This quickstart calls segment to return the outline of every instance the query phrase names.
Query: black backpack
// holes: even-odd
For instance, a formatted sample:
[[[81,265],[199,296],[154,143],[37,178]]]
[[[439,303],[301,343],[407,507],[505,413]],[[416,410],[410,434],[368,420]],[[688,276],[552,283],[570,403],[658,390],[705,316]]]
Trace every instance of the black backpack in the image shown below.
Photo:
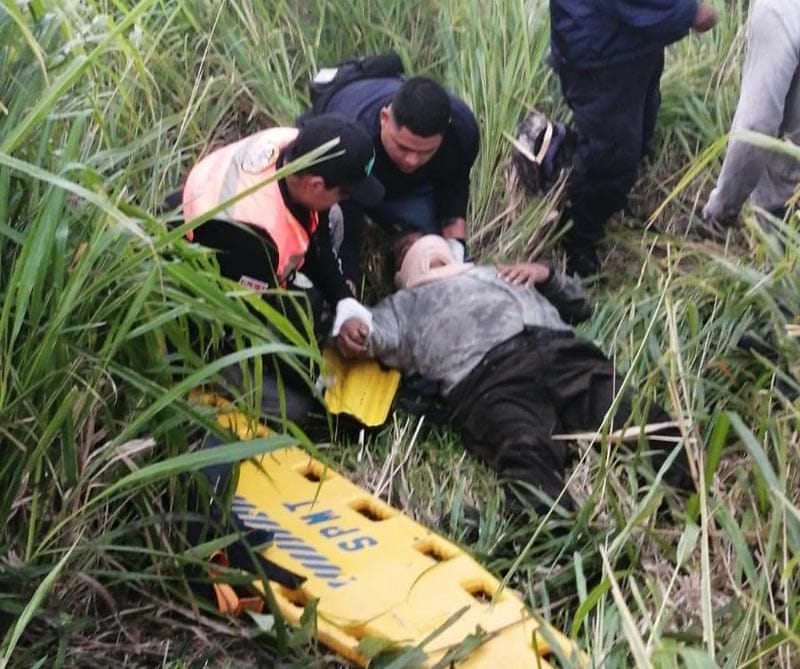
[[[321,68],[309,83],[309,92],[312,105],[311,114],[316,115],[324,112],[332,96],[345,85],[361,79],[371,78],[394,77],[401,78],[404,74],[404,68],[400,57],[394,52],[385,53],[347,60],[333,67]]]
[[[533,110],[518,123],[512,154],[512,160],[520,182],[534,197],[548,192],[570,168],[575,151],[577,139],[574,131],[562,123],[552,122],[541,112]]]

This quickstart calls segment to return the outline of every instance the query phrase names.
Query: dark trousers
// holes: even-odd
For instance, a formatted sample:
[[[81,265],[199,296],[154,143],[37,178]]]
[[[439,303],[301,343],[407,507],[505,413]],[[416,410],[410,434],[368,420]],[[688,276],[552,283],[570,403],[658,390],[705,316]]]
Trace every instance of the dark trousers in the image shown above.
[[[621,380],[608,358],[592,343],[570,336],[564,338],[545,328],[516,336],[495,349],[447,396],[454,413],[454,422],[468,451],[480,458],[495,471],[504,483],[510,483],[526,501],[541,512],[548,509],[530,489],[536,488],[554,500],[561,494],[568,457],[568,442],[552,439],[554,434],[597,429],[617,396]],[[669,484],[684,488],[692,486],[686,454],[682,451],[676,458],[665,478]],[[614,416],[612,430],[624,427],[631,416],[630,394],[624,394]],[[654,452],[653,466],[659,468],[676,444],[655,442],[649,445]],[[660,406],[651,406],[647,423],[667,422],[671,419]],[[667,428],[659,436],[679,436],[678,428]],[[566,493],[561,498],[562,506],[569,508],[574,504]]]
[[[241,396],[252,402],[257,398],[260,402],[261,417],[278,420],[284,417],[302,427],[306,426],[315,414],[320,415],[325,410],[319,404],[308,384],[298,377],[296,372],[285,366],[281,369],[271,365],[272,361],[265,357],[260,386],[254,383],[255,375],[252,371],[253,367],[249,366],[250,372],[246,379],[239,363],[221,369],[221,375],[228,386],[227,390],[232,391],[232,396]]]
[[[616,212],[625,207],[628,195],[636,179],[638,165],[649,149],[661,100],[659,84],[664,64],[663,49],[617,65],[590,69],[580,69],[559,65],[558,72],[564,97],[573,112],[573,120],[577,133],[577,144],[573,170],[569,178],[568,189],[573,226],[566,241],[567,247],[576,249],[592,247],[602,238],[606,222]]]

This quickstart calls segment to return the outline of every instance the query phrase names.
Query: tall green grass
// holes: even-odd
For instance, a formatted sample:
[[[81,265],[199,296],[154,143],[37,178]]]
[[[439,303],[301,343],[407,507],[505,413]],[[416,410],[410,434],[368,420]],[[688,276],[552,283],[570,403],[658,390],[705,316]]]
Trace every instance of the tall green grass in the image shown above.
[[[307,104],[305,83],[317,67],[357,54],[396,49],[410,72],[432,74],[469,102],[481,123],[482,145],[473,177],[471,243],[480,258],[515,258],[537,251],[558,259],[541,223],[552,202],[528,202],[508,181],[509,135],[524,112],[535,106],[566,119],[555,80],[547,67],[548,21],[546,2],[528,0],[377,3],[359,1],[144,2],[4,2],[0,8],[0,477],[0,628],[0,666],[107,666],[138,650],[151,666],[179,666],[197,659],[221,667],[239,657],[262,663],[278,654],[304,667],[327,661],[301,634],[288,637],[264,624],[256,645],[242,629],[215,622],[188,597],[181,567],[203,556],[186,550],[176,529],[185,515],[183,477],[213,459],[232,460],[286,444],[286,437],[195,452],[190,425],[211,425],[210,417],[187,405],[188,390],[213,378],[220,365],[209,364],[190,347],[188,331],[198,329],[212,348],[226,327],[238,331],[243,348],[231,361],[273,351],[303,364],[316,354],[307,337],[271,312],[269,330],[216,274],[209,256],[191,247],[156,213],[160,202],[207,147],[272,123],[288,124]],[[554,517],[521,529],[505,519],[495,483],[479,464],[465,458],[454,435],[400,416],[383,434],[328,451],[333,461],[425,522],[462,541],[591,654],[596,667],[794,667],[798,659],[798,535],[797,342],[788,329],[800,305],[796,219],[765,233],[749,213],[725,244],[705,242],[692,232],[697,209],[711,185],[737,96],[746,1],[721,4],[722,22],[710,35],[688,37],[669,51],[656,153],[634,196],[647,215],[666,202],[647,230],[611,226],[606,287],[597,289],[598,310],[583,334],[595,340],[627,371],[642,407],[656,399],[680,416],[700,473],[698,494],[689,500],[667,499],[672,514],[658,514],[661,489],[644,486],[637,462],[612,448],[582,450],[571,485],[584,505],[576,520]],[[736,343],[748,329],[771,334],[782,357],[778,363],[737,350]],[[169,611],[141,644],[123,632],[160,611]],[[174,640],[187,627],[215,639],[200,652]],[[482,510],[477,539],[462,511],[468,504]],[[108,627],[121,631],[116,644],[103,639]]]
[[[114,609],[118,589],[153,584],[152,595],[184,590],[180,567],[170,555],[185,552],[177,533],[184,490],[178,477],[213,462],[229,462],[290,443],[284,436],[190,454],[193,425],[213,425],[213,420],[188,404],[189,391],[213,379],[222,365],[268,353],[290,358],[317,356],[306,335],[250,300],[272,324],[267,329],[243,300],[231,299],[232,288],[215,274],[209,256],[181,242],[182,230],[172,230],[152,213],[169,188],[179,185],[186,158],[200,150],[188,138],[199,137],[234,104],[209,87],[196,99],[206,114],[200,119],[180,107],[193,91],[190,77],[182,78],[183,94],[160,86],[176,78],[173,65],[193,63],[183,11],[145,2],[112,15],[77,5],[30,21],[11,8],[0,13],[4,113],[0,120],[0,192],[2,272],[0,276],[0,420],[3,442],[0,505],[3,523],[0,614],[3,630],[0,665],[64,664],[70,636],[91,621],[98,591]],[[189,331],[205,332],[206,347],[213,348],[225,327],[236,331],[243,346],[239,353],[209,364],[190,346]],[[59,600],[74,602],[52,626],[39,616]],[[164,52],[153,39],[166,39],[169,24],[181,15],[181,26]],[[28,626],[53,632],[67,645],[55,656],[52,636],[25,633]],[[170,51],[180,58],[161,60]]]

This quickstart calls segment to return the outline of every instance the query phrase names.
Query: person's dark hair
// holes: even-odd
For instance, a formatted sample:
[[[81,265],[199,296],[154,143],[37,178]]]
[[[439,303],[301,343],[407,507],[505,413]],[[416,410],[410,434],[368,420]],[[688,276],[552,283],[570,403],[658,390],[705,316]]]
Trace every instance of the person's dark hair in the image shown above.
[[[405,127],[415,135],[422,137],[444,134],[450,121],[451,108],[448,94],[438,83],[427,77],[412,77],[405,81],[395,93],[391,102],[391,111],[394,119],[399,127]]]

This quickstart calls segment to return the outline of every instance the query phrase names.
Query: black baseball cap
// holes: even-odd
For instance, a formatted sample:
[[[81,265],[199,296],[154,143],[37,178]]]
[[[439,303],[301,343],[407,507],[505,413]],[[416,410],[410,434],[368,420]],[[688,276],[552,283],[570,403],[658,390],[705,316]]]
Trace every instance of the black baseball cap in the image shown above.
[[[371,174],[375,158],[375,153],[372,139],[363,127],[337,114],[329,113],[309,118],[300,126],[298,135],[288,152],[288,159],[294,160],[331,140],[338,138],[340,142],[322,156],[319,162],[308,168],[306,172],[323,177],[328,185],[342,187],[354,200],[365,206],[374,206],[382,200],[385,190],[380,181]]]

